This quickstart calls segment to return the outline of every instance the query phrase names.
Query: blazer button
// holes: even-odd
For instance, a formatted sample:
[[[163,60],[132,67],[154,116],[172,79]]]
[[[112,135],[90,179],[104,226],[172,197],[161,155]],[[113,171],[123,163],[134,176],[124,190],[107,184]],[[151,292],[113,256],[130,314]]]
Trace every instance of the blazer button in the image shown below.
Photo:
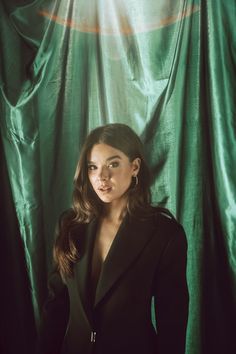
[[[96,339],[96,332],[92,331],[91,334],[91,338],[90,339],[92,343],[95,343]]]

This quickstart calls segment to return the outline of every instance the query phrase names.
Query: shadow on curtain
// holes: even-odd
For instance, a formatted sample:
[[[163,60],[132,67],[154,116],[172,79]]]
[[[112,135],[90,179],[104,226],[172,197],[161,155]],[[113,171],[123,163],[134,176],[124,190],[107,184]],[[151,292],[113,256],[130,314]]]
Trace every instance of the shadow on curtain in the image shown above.
[[[154,180],[152,187],[153,201],[169,208],[184,226],[188,237],[188,278],[190,297],[190,314],[188,328],[186,354],[236,353],[234,331],[236,327],[236,259],[235,234],[236,204],[235,200],[236,186],[234,167],[236,163],[235,124],[235,35],[234,26],[236,7],[235,1],[205,0],[138,0],[53,0],[11,0],[0,2],[0,30],[1,50],[0,73],[0,102],[1,136],[7,171],[2,179],[4,202],[1,213],[6,229],[3,243],[7,260],[3,278],[6,285],[4,304],[8,302],[4,317],[4,354],[16,353],[17,348],[24,348],[24,354],[31,353],[31,347],[39,319],[39,313],[46,294],[46,278],[51,266],[51,254],[56,220],[61,212],[70,206],[73,176],[81,145],[89,130],[99,125],[114,122],[128,123],[141,137],[145,145],[147,158],[153,172]]]

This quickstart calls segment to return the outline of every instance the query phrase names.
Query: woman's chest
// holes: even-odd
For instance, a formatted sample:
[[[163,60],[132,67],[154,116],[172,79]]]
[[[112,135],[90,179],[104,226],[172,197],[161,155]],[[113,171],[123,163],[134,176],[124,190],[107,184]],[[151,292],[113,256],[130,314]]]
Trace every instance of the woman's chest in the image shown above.
[[[95,238],[92,249],[90,263],[90,280],[93,294],[95,293],[97,285],[103,265],[106,259],[111,248],[117,233],[118,229],[118,225],[101,225],[97,230]]]

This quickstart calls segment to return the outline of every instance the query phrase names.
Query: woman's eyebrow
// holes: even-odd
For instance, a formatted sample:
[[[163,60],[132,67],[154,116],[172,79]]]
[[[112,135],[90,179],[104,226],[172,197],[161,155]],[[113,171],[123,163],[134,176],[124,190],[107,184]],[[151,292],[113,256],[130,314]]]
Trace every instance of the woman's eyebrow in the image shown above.
[[[108,160],[105,161],[109,161],[116,158],[120,159],[122,158],[118,155],[113,155],[115,156],[112,156],[106,159]]]
[[[119,159],[123,159],[118,155],[113,155],[115,156],[108,157],[106,160],[107,162],[116,158]],[[87,161],[87,164],[97,164],[95,162],[91,161]]]
[[[121,160],[121,157],[119,155],[115,155],[110,157],[109,157],[105,160],[108,162],[114,159],[118,159]],[[92,161],[87,161],[87,163],[88,165],[95,164],[97,163]]]

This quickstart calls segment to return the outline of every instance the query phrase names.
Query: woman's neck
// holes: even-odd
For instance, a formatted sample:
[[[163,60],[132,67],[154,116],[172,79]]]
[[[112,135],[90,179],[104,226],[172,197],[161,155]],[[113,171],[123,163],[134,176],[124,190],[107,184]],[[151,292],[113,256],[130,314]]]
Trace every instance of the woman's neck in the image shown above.
[[[102,218],[113,223],[121,223],[127,211],[127,200],[125,200],[121,202],[105,204],[102,216]]]

